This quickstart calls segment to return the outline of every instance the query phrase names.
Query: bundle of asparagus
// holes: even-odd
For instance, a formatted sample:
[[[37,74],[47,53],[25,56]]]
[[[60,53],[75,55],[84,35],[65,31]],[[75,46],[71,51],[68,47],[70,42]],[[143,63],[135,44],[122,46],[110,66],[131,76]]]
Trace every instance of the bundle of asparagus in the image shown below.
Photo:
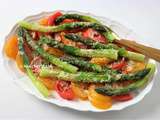
[[[61,80],[77,83],[102,84],[96,87],[95,91],[100,94],[110,96],[125,94],[134,90],[138,89],[147,83],[149,77],[153,74],[155,70],[155,66],[151,64],[147,64],[145,68],[132,73],[123,73],[124,63],[117,67],[111,66],[113,65],[122,58],[125,58],[126,63],[129,60],[138,61],[144,63],[145,59],[145,56],[137,52],[129,51],[124,48],[120,47],[118,44],[112,43],[117,37],[113,31],[108,27],[104,25],[97,20],[89,16],[82,15],[76,14],[65,14],[58,17],[54,20],[54,26],[46,26],[40,25],[36,23],[30,23],[26,21],[20,21],[19,24],[18,33],[17,31],[18,39],[19,53],[22,57],[25,70],[27,74],[32,81],[36,87],[45,97],[49,96],[49,92],[45,85],[40,81],[39,82],[38,77],[46,77],[55,78]],[[33,52],[34,52],[40,56],[48,63],[52,65],[52,68],[44,67],[43,64],[40,68],[38,75],[34,73],[30,67],[30,62],[25,50],[24,45],[25,42],[31,47]],[[80,43],[87,46],[87,48],[82,48],[72,45],[67,44],[60,40],[58,40],[51,34],[60,33],[65,32],[63,37],[71,42]],[[110,59],[112,63],[108,65],[103,66],[95,63],[91,63],[90,60],[93,58],[105,58]],[[56,55],[48,53],[44,48],[43,45],[53,48],[59,49],[65,53],[63,56],[57,57]],[[87,29],[92,29],[93,33],[96,33],[94,37],[92,36],[85,37],[82,33]],[[31,31],[35,31],[41,33],[41,34],[36,42],[31,35]],[[125,81],[131,81],[130,85],[124,86],[118,86],[116,87],[112,84],[118,83],[122,83]],[[97,38],[103,40],[110,42],[105,44],[98,41]],[[71,22],[63,23],[66,19],[72,20]],[[78,30],[78,33],[73,30]],[[45,33],[50,35],[43,34]]]

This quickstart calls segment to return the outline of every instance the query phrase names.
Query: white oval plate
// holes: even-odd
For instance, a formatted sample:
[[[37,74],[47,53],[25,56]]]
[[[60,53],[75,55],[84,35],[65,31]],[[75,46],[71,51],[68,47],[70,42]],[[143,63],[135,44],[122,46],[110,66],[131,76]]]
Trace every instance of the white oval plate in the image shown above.
[[[60,98],[57,94],[53,92],[53,97],[47,98],[45,98],[38,92],[29,79],[25,74],[19,71],[14,61],[11,60],[7,58],[3,51],[3,62],[7,71],[12,77],[14,82],[18,85],[25,91],[44,101],[54,104],[59,105],[57,106],[65,107],[81,111],[85,111],[100,112],[117,110],[121,110],[127,107],[135,104],[142,100],[146,94],[150,91],[153,85],[155,74],[153,77],[149,82],[146,87],[143,88],[139,90],[135,91],[135,96],[132,100],[124,102],[118,102],[114,103],[112,107],[109,109],[105,110],[101,110],[96,108],[91,105],[89,101],[82,101],[78,100],[74,101],[70,101]],[[137,35],[127,28],[119,23],[111,20],[107,18],[101,17],[96,16],[89,13],[83,13],[75,11],[61,11],[64,13],[77,13],[91,16],[99,20],[104,24],[105,24],[109,27],[116,33],[118,34],[120,38],[124,38],[129,39],[139,40],[137,36]],[[24,19],[24,20],[31,21],[36,21],[40,19],[53,13],[54,12],[43,12],[41,13],[36,15],[30,16]],[[8,35],[9,36],[6,36],[5,40],[7,40],[7,38],[16,32],[17,28],[17,23],[12,29]],[[156,64],[156,62],[154,60],[150,60],[148,61]],[[157,72],[157,68],[155,73],[156,74]]]

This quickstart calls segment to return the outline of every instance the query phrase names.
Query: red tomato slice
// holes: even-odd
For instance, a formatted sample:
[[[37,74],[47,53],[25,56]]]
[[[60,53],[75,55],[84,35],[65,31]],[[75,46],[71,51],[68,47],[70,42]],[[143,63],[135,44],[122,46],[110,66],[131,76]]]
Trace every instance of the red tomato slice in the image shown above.
[[[42,65],[42,61],[43,61],[41,57],[39,55],[38,57],[34,57],[33,60],[32,60],[30,65],[33,72],[35,73],[39,73],[41,65]]]
[[[133,96],[129,93],[127,94],[114,96],[112,98],[117,101],[127,101],[133,99]]]
[[[71,86],[71,82],[59,80],[57,81],[56,82],[55,89],[58,94],[63,98],[68,100],[72,100],[76,97],[75,96]]]
[[[61,35],[60,33],[55,33],[54,36],[55,40],[60,41],[62,40]]]
[[[125,60],[125,58],[122,58],[120,61],[112,63],[111,66],[111,68],[117,70],[121,70],[124,66],[128,65],[127,64]]]
[[[34,31],[33,32],[32,30],[31,35],[34,40],[38,40],[40,36],[40,32]]]
[[[64,19],[62,23],[62,24],[65,23],[69,23],[76,22],[78,20],[72,19]]]
[[[90,28],[88,29],[83,32],[83,36],[87,38],[88,37],[98,42],[102,43],[106,43],[107,41],[103,35],[96,31]]]
[[[63,14],[59,11],[56,11],[53,15],[49,16],[48,21],[48,25],[51,26],[55,24],[54,22],[56,21],[54,20]]]
[[[32,54],[32,50],[30,46],[25,42],[24,43],[24,49],[28,57],[30,62],[31,62],[33,58]]]

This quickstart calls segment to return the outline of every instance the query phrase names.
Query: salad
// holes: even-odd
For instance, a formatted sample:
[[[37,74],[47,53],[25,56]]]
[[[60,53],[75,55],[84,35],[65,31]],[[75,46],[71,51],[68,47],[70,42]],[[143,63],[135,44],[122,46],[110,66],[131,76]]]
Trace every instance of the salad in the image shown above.
[[[55,11],[52,15],[42,18],[38,22],[19,21],[16,34],[9,37],[4,46],[4,50],[7,57],[15,61],[19,69],[27,75],[40,93],[47,98],[52,96],[51,91],[56,91],[61,98],[68,100],[88,100],[95,107],[99,109],[109,109],[117,101],[124,102],[134,98],[134,91],[135,91],[146,85],[150,77],[155,72],[155,65],[148,62],[148,58],[132,49],[121,45],[114,41],[118,36],[108,27],[96,19],[89,16],[78,14],[65,14],[60,11]]]

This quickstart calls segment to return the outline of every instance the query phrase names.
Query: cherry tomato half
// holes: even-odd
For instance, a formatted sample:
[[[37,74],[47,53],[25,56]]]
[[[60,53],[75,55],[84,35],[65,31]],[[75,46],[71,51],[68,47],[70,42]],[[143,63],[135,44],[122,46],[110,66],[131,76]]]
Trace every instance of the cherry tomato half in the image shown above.
[[[48,25],[51,26],[55,24],[54,21],[55,23],[56,18],[57,18],[63,14],[59,11],[56,11],[53,15],[49,16],[48,21]]]
[[[118,95],[112,97],[114,100],[119,101],[127,101],[133,99],[133,97],[129,92],[128,94]]]
[[[106,43],[107,41],[103,35],[96,31],[90,28],[88,29],[87,29],[83,32],[83,36],[87,38],[89,37],[90,38],[98,42],[102,43]]]
[[[56,92],[63,98],[69,100],[73,100],[75,97],[74,93],[71,86],[71,82],[67,81],[58,80],[57,82],[56,80],[55,88]]]
[[[111,68],[117,70],[121,70],[124,66],[128,65],[127,64],[125,60],[125,58],[122,58],[120,61],[112,63],[111,66]]]

